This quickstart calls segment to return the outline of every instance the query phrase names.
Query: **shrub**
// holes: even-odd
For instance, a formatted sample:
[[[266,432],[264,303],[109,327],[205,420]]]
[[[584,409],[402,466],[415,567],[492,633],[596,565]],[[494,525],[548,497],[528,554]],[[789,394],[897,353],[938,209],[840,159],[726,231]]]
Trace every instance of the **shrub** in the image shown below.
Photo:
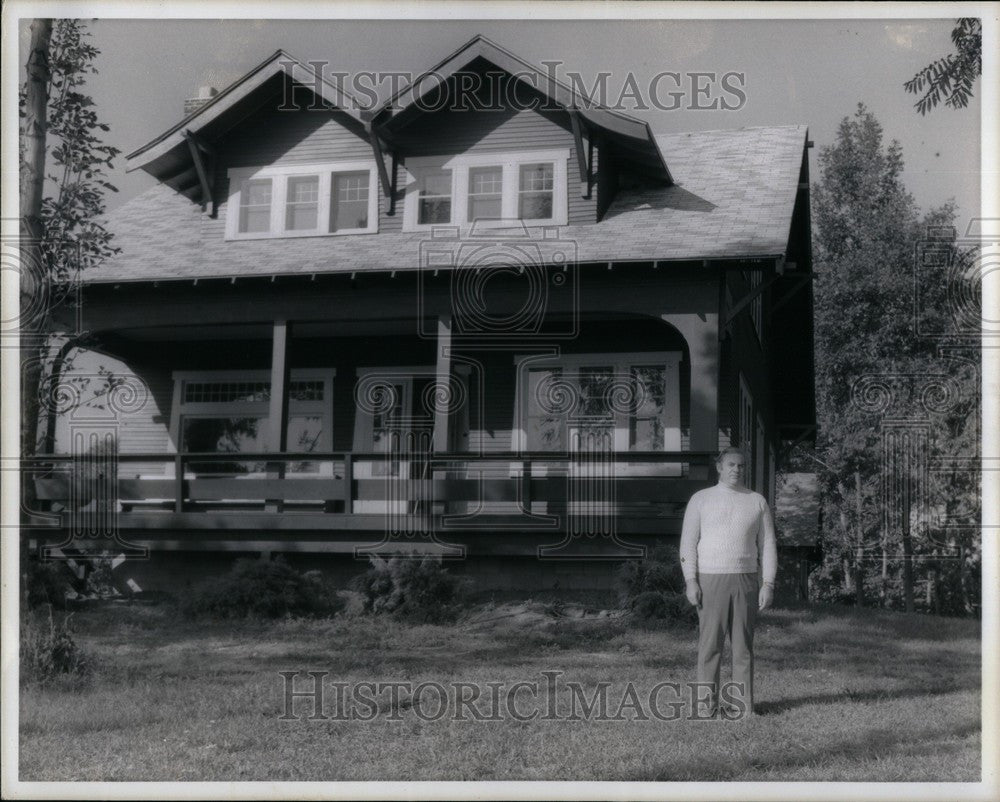
[[[663,619],[668,617],[668,607],[667,602],[663,594],[657,591],[644,591],[631,601],[631,611],[633,616],[642,620]]]
[[[48,604],[58,609],[64,609],[66,604],[66,592],[72,588],[67,567],[63,564],[52,562],[42,562],[32,559],[27,559],[23,562],[21,574],[23,586],[23,598],[28,609],[36,609]]]
[[[68,624],[68,618],[57,624],[54,620],[50,606],[47,617],[28,613],[22,616],[20,631],[20,680],[23,685],[37,684],[44,685],[61,676],[82,676],[87,672],[88,664],[86,657],[71,635]]]
[[[354,579],[351,587],[363,595],[365,611],[377,614],[388,613],[400,619],[416,623],[441,623],[454,620],[460,608],[461,582],[444,568],[439,557],[392,557],[388,561],[372,554],[368,570]]]
[[[617,588],[622,606],[629,611],[634,619],[640,621],[669,620],[686,624],[697,624],[697,611],[686,599],[684,578],[680,566],[678,549],[674,546],[657,543],[643,560],[627,562],[620,567],[617,574]]]
[[[187,617],[210,616],[229,619],[249,617],[276,618],[291,615],[328,615],[338,611],[343,606],[334,589],[319,571],[298,572],[279,557],[273,560],[242,558],[237,560],[230,571],[222,577],[201,583],[182,599],[180,609]]]

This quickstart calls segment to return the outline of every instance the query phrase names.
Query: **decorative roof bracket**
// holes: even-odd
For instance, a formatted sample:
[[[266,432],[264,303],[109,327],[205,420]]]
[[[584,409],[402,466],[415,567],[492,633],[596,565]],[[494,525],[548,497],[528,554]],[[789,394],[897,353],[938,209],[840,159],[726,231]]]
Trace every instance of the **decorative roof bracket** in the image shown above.
[[[588,154],[583,145],[583,128],[585,124],[581,119],[580,111],[575,108],[569,108],[569,113],[575,145],[578,166],[582,188],[582,197],[589,198],[590,190],[591,167],[588,161]]]
[[[386,198],[392,201],[393,197],[392,183],[386,167],[382,146],[375,124],[371,119],[365,119],[364,124],[365,130],[370,142],[379,173],[381,185]],[[368,115],[363,112],[363,117]]]
[[[212,200],[212,191],[214,183],[214,170],[208,170],[202,157],[203,153],[214,157],[215,150],[186,128],[183,133],[184,137],[187,142],[201,186],[201,202],[202,210],[205,211]]]

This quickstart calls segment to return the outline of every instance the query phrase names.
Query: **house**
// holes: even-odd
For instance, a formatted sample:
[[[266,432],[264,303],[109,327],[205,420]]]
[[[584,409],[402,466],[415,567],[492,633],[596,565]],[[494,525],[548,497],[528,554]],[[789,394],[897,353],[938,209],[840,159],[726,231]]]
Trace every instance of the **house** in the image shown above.
[[[205,92],[181,121],[126,157],[128,170],[146,170],[158,185],[116,210],[109,224],[121,254],[82,275],[76,324],[100,358],[116,366],[101,416],[66,408],[37,482],[36,544],[49,548],[88,545],[151,557],[126,564],[137,587],[174,587],[241,554],[286,554],[293,561],[350,573],[366,555],[418,551],[440,554],[487,588],[609,587],[614,568],[658,539],[678,537],[684,505],[694,491],[715,482],[713,462],[720,445],[741,444],[750,456],[749,484],[774,499],[774,476],[782,442],[811,437],[815,427],[807,129],[794,126],[655,135],[643,121],[581,99],[512,53],[478,36],[432,69],[436,82],[415,81],[373,112],[281,50],[220,93]]]

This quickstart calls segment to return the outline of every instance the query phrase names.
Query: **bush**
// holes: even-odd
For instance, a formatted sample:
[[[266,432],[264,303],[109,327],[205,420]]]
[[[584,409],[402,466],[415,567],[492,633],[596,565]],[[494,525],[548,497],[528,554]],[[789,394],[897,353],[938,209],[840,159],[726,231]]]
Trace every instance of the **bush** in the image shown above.
[[[20,680],[23,685],[37,684],[44,685],[61,676],[82,676],[87,672],[88,662],[83,652],[72,637],[68,624],[68,618],[56,625],[50,606],[47,617],[26,613],[22,617],[20,629]]]
[[[38,609],[48,604],[57,609],[64,609],[66,605],[66,592],[72,588],[67,567],[61,563],[43,562],[33,559],[27,559],[23,561],[21,574],[23,586],[23,598],[28,609]]]
[[[363,594],[365,612],[377,614],[386,613],[413,623],[442,623],[454,620],[460,608],[461,582],[444,568],[439,557],[392,557],[388,561],[372,554],[368,570],[353,580],[351,588]]]
[[[619,569],[617,575],[617,588],[622,606],[629,611],[634,619],[640,621],[669,620],[687,624],[697,624],[697,611],[686,599],[684,578],[680,566],[678,549],[674,546],[657,543],[643,560],[624,563]]]
[[[319,571],[297,572],[279,557],[273,560],[242,558],[237,560],[229,573],[218,579],[207,581],[194,588],[181,602],[181,610],[187,617],[212,616],[226,619],[251,617],[275,618],[293,615],[329,615],[340,610],[343,605],[335,590]]]

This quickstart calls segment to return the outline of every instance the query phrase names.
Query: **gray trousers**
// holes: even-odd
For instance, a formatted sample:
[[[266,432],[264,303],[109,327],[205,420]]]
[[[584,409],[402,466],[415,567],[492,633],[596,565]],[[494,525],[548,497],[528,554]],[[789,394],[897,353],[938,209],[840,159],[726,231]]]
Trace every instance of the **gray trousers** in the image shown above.
[[[730,636],[732,647],[732,682],[743,685],[743,692],[736,688],[726,694],[728,699],[743,698],[749,712],[753,710],[753,634],[758,605],[759,586],[757,573],[737,574],[698,574],[702,597],[699,613],[699,639],[697,673],[698,682],[708,684],[713,706],[718,705],[721,661],[726,635]]]

